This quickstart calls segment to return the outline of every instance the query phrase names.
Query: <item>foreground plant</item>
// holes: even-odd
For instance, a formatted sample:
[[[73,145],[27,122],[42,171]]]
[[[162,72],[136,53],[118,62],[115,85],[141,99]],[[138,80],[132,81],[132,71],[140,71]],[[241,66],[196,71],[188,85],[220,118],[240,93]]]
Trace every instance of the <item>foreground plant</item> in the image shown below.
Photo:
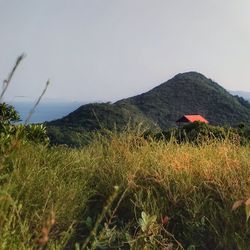
[[[247,223],[250,217],[250,198],[246,200],[240,200],[235,202],[232,208],[232,212],[233,211],[237,209],[241,206],[244,206],[245,207],[246,221]]]

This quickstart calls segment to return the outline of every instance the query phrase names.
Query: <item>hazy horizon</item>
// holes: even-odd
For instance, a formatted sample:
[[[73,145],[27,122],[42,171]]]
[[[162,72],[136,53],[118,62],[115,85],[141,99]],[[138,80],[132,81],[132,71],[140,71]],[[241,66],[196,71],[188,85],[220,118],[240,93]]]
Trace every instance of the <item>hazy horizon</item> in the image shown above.
[[[29,0],[19,1],[0,0],[0,29],[1,33],[0,54],[0,80],[4,81],[19,54],[25,52],[27,56],[17,71],[4,99],[15,101],[22,100],[35,100],[40,94],[48,78],[52,81],[46,94],[46,98],[51,99],[84,102],[101,101],[113,101],[145,92],[170,79],[176,74],[190,71],[197,71],[214,80],[228,90],[234,90],[250,92],[250,76],[248,67],[250,55],[249,43],[250,39],[250,2],[246,0],[238,1],[231,0],[209,1],[192,0],[188,1],[152,0],[77,0],[69,2],[65,0],[43,1],[33,1]]]

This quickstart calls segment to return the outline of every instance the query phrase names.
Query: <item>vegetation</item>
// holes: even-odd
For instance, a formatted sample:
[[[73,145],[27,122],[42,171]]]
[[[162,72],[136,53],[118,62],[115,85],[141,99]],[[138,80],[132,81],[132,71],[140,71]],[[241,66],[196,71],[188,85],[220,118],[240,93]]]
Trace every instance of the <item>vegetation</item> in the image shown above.
[[[174,128],[167,131],[157,132],[159,133],[154,133],[151,131],[147,131],[144,135],[145,138],[153,138],[157,140],[162,140],[169,141],[174,138],[178,143],[193,143],[197,145],[204,143],[211,140],[223,141],[225,140],[230,141],[233,143],[237,143],[243,145],[250,144],[250,127],[244,124],[240,124],[240,125],[234,128],[228,127],[214,126],[210,125],[200,122],[194,122],[179,128]]]
[[[241,123],[239,131],[222,129],[197,123],[179,130],[179,135],[172,131],[167,139],[162,132],[161,137],[146,135],[142,126],[137,130],[114,131],[104,130],[97,132],[87,131],[92,138],[85,147],[74,149],[63,146],[49,147],[45,129],[42,125],[21,125],[16,123],[20,119],[13,107],[2,102],[0,109],[0,249],[52,249],[170,249],[249,249],[250,241],[250,195],[250,145],[242,142],[240,138],[249,132],[249,128]],[[111,114],[118,118],[119,113],[111,109]],[[9,83],[16,67],[5,82]],[[79,130],[79,136],[84,131]]]
[[[6,150],[6,146],[10,152],[18,143],[25,143],[29,142],[46,144],[50,141],[47,135],[45,126],[41,124],[39,125],[32,124],[28,124],[30,116],[33,114],[34,110],[39,103],[41,99],[45,93],[49,84],[49,81],[47,81],[46,86],[41,95],[38,99],[36,103],[23,124],[17,124],[20,120],[20,116],[13,106],[9,105],[2,101],[3,97],[6,92],[17,69],[22,60],[24,59],[25,55],[23,54],[18,57],[14,66],[8,76],[3,82],[3,87],[2,91],[0,95],[0,143],[1,141],[0,149],[3,154]]]
[[[221,141],[226,140],[243,145],[250,144],[250,126],[246,124],[242,123],[235,127],[234,128],[225,126],[215,126],[203,123],[198,122],[194,122],[179,128],[172,128],[168,130],[164,131],[158,130],[152,130],[145,126],[141,126],[139,130],[143,131],[142,136],[146,139],[151,139],[169,141],[174,140],[179,143],[191,143],[200,144],[205,143],[209,140],[215,140]],[[96,132],[76,130],[63,127],[53,126],[49,126],[48,136],[52,145],[56,145],[65,144],[71,147],[81,147],[89,144],[92,140],[96,133]],[[110,133],[110,130],[100,129],[98,134],[107,135]]]
[[[109,103],[103,103],[101,104],[88,104],[81,107],[72,113],[65,117],[61,119],[50,122],[45,124],[48,130],[48,135],[50,139],[52,144],[66,144],[70,146],[78,146],[86,145],[90,140],[95,132],[99,130],[112,130],[121,131],[121,130],[134,128],[139,126],[142,124],[144,129],[149,128],[157,129],[153,122],[145,118],[135,107],[128,105],[121,105],[115,106]]]
[[[3,149],[6,145],[10,145],[13,140],[17,140],[21,139],[22,143],[26,143],[26,142],[30,141],[38,143],[45,143],[45,144],[49,142],[49,139],[46,133],[46,129],[44,125],[40,125],[30,124],[26,125],[20,124],[15,124],[20,121],[20,117],[19,115],[12,106],[5,103],[0,103],[0,135],[1,145]]]
[[[136,127],[140,124],[144,124],[144,126],[154,132],[161,131],[165,131],[175,126],[175,121],[185,114],[201,114],[209,121],[211,125],[228,126],[236,127],[240,123],[244,123],[249,126],[250,116],[250,106],[249,102],[237,96],[232,95],[215,82],[196,72],[188,72],[190,73],[179,74],[170,80],[162,84],[148,92],[137,96],[121,100],[113,104],[107,103],[99,103],[84,105],[64,118],[47,123],[48,133],[54,143],[59,144],[77,145],[86,143],[86,139],[81,138],[83,133],[87,133],[103,129],[116,130],[120,131],[127,127],[128,122],[130,122],[130,127]]]
[[[49,147],[44,145],[31,143],[15,143],[11,151],[7,150],[1,153],[1,174],[5,169],[9,169],[8,178],[1,179],[0,208],[0,227],[1,249],[146,249],[248,249],[250,242],[250,225],[246,218],[249,213],[249,205],[250,148],[227,141],[210,141],[198,146],[189,143],[179,144],[173,140],[168,142],[144,139],[141,133],[126,132],[122,133],[110,133],[109,136],[96,135],[91,144],[81,149],[70,149],[66,147]]]

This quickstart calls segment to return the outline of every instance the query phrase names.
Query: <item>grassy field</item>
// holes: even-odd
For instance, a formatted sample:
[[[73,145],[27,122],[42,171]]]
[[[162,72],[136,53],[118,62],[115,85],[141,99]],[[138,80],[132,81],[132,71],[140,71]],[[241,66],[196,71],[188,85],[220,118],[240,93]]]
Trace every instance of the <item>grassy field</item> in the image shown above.
[[[81,149],[72,149],[64,147],[49,147],[27,143],[24,145],[16,143],[1,155],[0,165],[0,249],[143,249],[250,249],[250,222],[246,220],[247,207],[244,202],[250,197],[250,146],[241,146],[228,142],[210,142],[197,146],[186,144],[179,145],[172,141],[168,143],[145,140],[137,133],[121,133],[108,136],[99,136],[88,146]]]

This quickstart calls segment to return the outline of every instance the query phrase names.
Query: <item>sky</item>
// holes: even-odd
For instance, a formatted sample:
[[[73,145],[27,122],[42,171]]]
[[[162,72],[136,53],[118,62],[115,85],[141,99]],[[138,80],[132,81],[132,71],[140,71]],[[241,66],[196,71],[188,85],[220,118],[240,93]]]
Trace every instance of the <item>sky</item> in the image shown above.
[[[227,89],[236,90],[250,91],[250,0],[244,0],[41,0],[0,0],[0,82],[4,80],[13,66],[18,55],[24,52],[26,56],[17,71],[6,94],[5,99],[10,101],[29,100],[36,99],[41,93],[47,80],[50,79],[50,84],[45,97],[49,100],[64,100],[85,102],[102,101],[114,101],[147,91],[171,78],[178,73],[190,71],[197,71],[214,80]]]

